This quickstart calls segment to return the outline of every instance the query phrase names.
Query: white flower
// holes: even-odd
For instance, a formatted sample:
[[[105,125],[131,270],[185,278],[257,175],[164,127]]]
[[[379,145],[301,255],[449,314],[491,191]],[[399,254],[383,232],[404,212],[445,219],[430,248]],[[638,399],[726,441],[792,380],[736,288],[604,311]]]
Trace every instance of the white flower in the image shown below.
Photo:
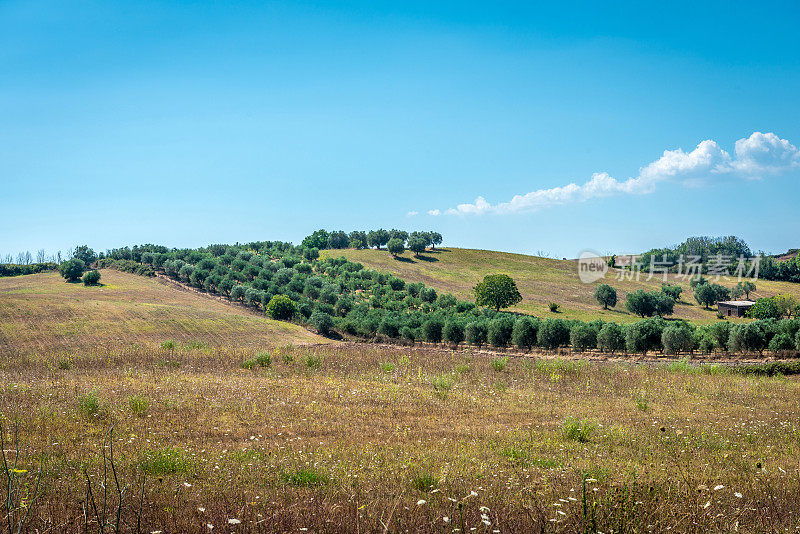
[[[213,530],[214,527],[213,524],[209,523],[206,524],[208,525],[206,525],[209,530]]]
[[[481,506],[479,509],[480,511],[484,513],[488,513],[490,510],[489,508],[485,506]]]
[[[427,503],[426,502],[424,499],[421,499],[416,502],[417,506],[421,506]]]
[[[200,513],[204,513],[205,512],[205,508],[203,507],[198,507],[197,509]]]
[[[734,496],[740,499],[744,496],[740,493],[735,491]]]
[[[598,480],[593,478],[589,478],[585,480],[587,481],[585,482],[590,483],[596,483],[597,481]]]
[[[711,501],[707,501],[703,507],[705,509],[706,509],[711,506]]]
[[[190,488],[192,485],[190,483],[184,482],[183,484],[186,488]]]
[[[449,517],[447,516],[445,516],[442,518],[444,523],[449,523],[450,521]]]
[[[724,489],[725,486],[723,485],[716,485],[713,489],[716,491],[723,489]]]
[[[236,525],[241,523],[241,521],[237,519],[233,518],[229,519],[228,520],[228,524],[232,525]]]

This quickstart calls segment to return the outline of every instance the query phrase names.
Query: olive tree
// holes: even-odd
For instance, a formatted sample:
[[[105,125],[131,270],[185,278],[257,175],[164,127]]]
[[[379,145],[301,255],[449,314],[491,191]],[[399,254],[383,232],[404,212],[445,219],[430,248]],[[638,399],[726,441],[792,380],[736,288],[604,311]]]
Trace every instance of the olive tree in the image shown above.
[[[389,252],[393,257],[397,258],[397,256],[404,253],[405,247],[403,241],[399,238],[393,238],[388,241],[387,246]]]
[[[482,282],[478,283],[474,288],[476,299],[476,304],[480,306],[486,306],[495,309],[495,311],[518,303],[523,299],[513,279],[509,276],[505,274],[486,275]]]
[[[617,293],[614,288],[607,284],[600,284],[596,289],[594,295],[598,303],[602,305],[604,309],[608,309],[610,307],[615,307],[617,303]]]

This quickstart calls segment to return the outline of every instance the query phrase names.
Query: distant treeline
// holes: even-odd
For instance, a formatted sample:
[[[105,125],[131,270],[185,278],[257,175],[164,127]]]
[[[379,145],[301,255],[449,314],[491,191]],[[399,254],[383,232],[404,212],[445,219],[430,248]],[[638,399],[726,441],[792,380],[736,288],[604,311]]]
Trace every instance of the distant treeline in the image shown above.
[[[701,236],[689,238],[682,243],[673,247],[651,249],[638,257],[637,263],[646,271],[652,265],[666,269],[670,272],[686,271],[689,261],[700,266],[699,273],[706,273],[714,269],[719,274],[725,273],[733,275],[738,267],[740,258],[751,260],[757,256],[761,256],[757,274],[760,279],[786,281],[800,283],[800,256],[795,255],[792,259],[780,261],[763,253],[755,254],[744,240],[735,236],[712,237]],[[724,264],[720,263],[720,258],[725,260]],[[746,268],[750,269],[749,261]]]
[[[54,262],[46,262],[44,263],[18,264],[0,264],[0,277],[7,277],[34,274],[43,272],[54,271],[58,269],[58,264]]]
[[[423,250],[427,247],[435,248],[435,246],[441,244],[443,239],[440,233],[432,231],[415,231],[410,233],[406,231],[394,229],[390,230],[381,229],[366,231],[356,230],[348,233],[341,230],[329,231],[320,229],[303,239],[302,245],[309,248],[326,249],[344,249],[348,248],[363,249],[370,247],[380,248],[387,245],[391,239],[397,239],[405,245],[407,243],[410,250],[418,249]]]

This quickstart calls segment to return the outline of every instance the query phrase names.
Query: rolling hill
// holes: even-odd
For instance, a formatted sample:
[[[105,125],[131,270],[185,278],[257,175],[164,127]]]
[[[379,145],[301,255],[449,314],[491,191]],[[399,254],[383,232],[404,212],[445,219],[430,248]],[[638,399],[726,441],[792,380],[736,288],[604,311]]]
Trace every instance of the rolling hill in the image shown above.
[[[654,290],[660,289],[662,280],[660,275],[648,281],[644,274],[639,281],[615,279],[623,272],[615,269],[610,270],[602,281],[584,285],[577,277],[577,260],[561,260],[502,252],[471,249],[447,248],[427,252],[418,259],[408,252],[396,260],[385,250],[360,250],[350,249],[321,251],[324,257],[345,257],[351,261],[357,261],[370,268],[392,273],[407,281],[423,282],[439,291],[450,292],[463,299],[474,300],[472,287],[487,274],[508,273],[516,282],[524,300],[512,310],[544,317],[553,316],[548,307],[550,301],[560,304],[560,317],[585,320],[602,319],[607,321],[630,322],[640,319],[625,310],[624,301],[626,293],[637,289]],[[697,323],[709,323],[717,320],[715,311],[706,310],[695,302],[688,281],[669,274],[669,282],[683,287],[682,299],[676,304],[674,316]],[[800,297],[800,285],[790,283],[758,280],[756,293],[751,294],[751,299],[785,293]],[[601,283],[607,283],[618,290],[618,303],[615,309],[603,310],[593,298],[595,287]],[[735,279],[721,279],[718,283],[731,287],[737,283]]]
[[[136,344],[153,346],[167,340],[183,343],[254,348],[329,342],[297,325],[268,319],[263,315],[190,291],[180,290],[160,280],[104,269],[102,273],[102,286],[92,287],[67,283],[56,273],[45,273],[0,279],[0,352],[8,351],[29,352],[60,350],[68,351],[125,347]]]

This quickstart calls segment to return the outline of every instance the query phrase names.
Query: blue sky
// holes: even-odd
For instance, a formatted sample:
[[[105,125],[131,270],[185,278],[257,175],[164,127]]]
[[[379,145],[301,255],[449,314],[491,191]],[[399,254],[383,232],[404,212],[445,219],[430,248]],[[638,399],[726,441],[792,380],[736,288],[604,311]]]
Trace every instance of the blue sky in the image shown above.
[[[776,252],[797,246],[800,223],[800,56],[799,7],[792,3],[663,3],[644,9],[638,3],[420,2],[287,3],[7,1],[0,3],[0,254],[43,248],[52,251],[86,243],[98,250],[148,241],[175,246],[270,239],[298,242],[314,229],[396,228],[439,230],[450,245],[575,257],[585,248],[623,253],[676,243],[691,235],[738,234],[756,248]]]

